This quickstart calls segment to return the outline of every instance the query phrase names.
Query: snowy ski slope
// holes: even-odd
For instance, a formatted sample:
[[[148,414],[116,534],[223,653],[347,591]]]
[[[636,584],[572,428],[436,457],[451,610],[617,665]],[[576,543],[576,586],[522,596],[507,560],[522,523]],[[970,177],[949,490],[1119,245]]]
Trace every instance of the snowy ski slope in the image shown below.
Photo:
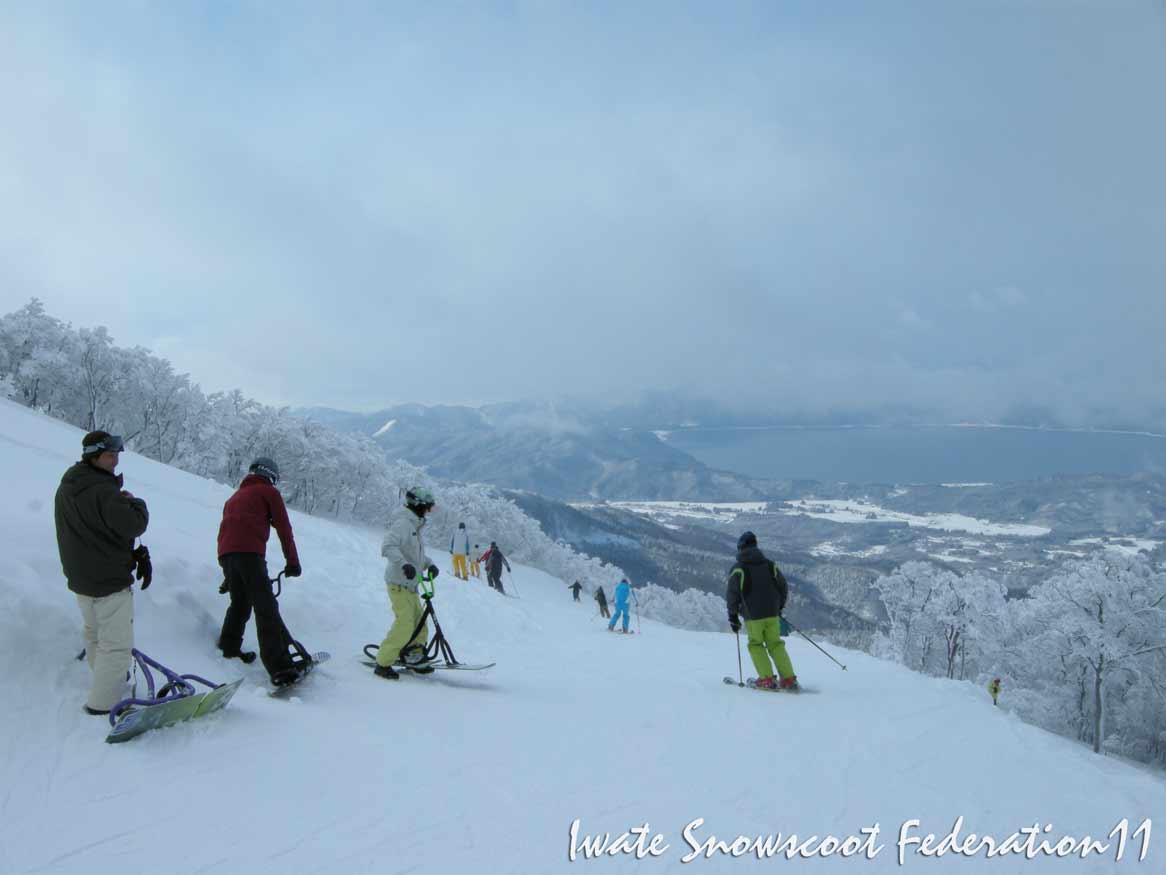
[[[1159,774],[1104,757],[1013,719],[977,688],[923,677],[861,654],[838,652],[850,669],[843,673],[800,640],[789,644],[800,677],[821,694],[792,697],[725,687],[720,677],[737,672],[731,635],[682,631],[645,622],[642,637],[609,635],[590,601],[575,605],[564,582],[518,565],[509,581],[522,599],[504,599],[478,582],[456,582],[440,549],[437,610],[459,659],[498,661],[488,673],[382,681],[358,664],[360,646],[381,639],[389,622],[377,533],[292,514],[305,575],[287,583],[280,603],[291,629],[309,647],[335,654],[290,702],[267,697],[262,668],[219,659],[213,645],[226,600],[218,595],[215,535],[227,489],[128,453],[122,461],[127,486],[150,505],[155,584],[135,597],[137,645],[170,666],[216,679],[248,678],[229,709],[218,716],[151,733],[124,745],[105,745],[106,721],[81,713],[88,670],[73,658],[79,647],[79,613],[61,578],[52,525],[52,497],[61,474],[78,453],[81,431],[0,401],[0,447],[7,465],[0,558],[0,663],[4,706],[0,755],[0,873],[472,873],[753,871],[791,865],[808,872],[1160,872],[1162,854],[1151,839],[1146,862],[1137,863],[1141,839],[1132,839],[1120,864],[1115,849],[1090,859],[909,857],[898,867],[898,830],[911,818],[941,838],[961,814],[967,831],[1003,839],[1023,826],[1053,824],[1049,837],[1105,837],[1123,817],[1134,827],[1166,812],[1166,785]],[[681,831],[700,817],[693,839],[789,835],[847,838],[879,824],[878,854],[793,861],[715,854],[684,865],[691,848]],[[570,827],[578,818],[580,834],[619,833],[646,823],[668,849],[641,861],[630,855],[569,862]]]

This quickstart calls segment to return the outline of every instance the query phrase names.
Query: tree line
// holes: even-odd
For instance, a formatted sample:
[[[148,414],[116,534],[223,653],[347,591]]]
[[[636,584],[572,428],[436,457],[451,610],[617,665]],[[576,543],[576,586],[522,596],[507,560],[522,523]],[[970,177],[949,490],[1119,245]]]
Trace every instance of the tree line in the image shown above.
[[[119,348],[105,327],[74,328],[50,315],[36,298],[18,310],[0,317],[0,396],[88,431],[102,429],[122,436],[130,450],[168,465],[232,486],[238,483],[255,457],[265,455],[277,459],[281,470],[280,488],[288,506],[310,514],[371,526],[383,525],[407,488],[418,485],[432,489],[440,501],[428,527],[431,553],[446,546],[459,522],[465,522],[473,540],[484,547],[496,539],[508,556],[561,578],[611,586],[623,576],[622,570],[581,554],[547,536],[538,523],[488,487],[439,482],[408,462],[387,460],[382,449],[368,436],[340,431],[289,411],[260,403],[238,389],[207,393],[187,374],[176,372],[170,362],[141,347]]]

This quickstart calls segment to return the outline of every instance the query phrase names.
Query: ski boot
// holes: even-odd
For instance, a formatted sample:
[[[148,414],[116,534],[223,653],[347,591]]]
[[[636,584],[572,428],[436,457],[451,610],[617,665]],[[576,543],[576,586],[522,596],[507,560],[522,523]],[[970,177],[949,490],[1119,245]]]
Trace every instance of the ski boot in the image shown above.
[[[411,646],[402,651],[396,664],[418,673],[430,673],[435,669],[427,663],[432,662],[432,658],[427,654],[425,649],[419,646]]]
[[[789,676],[780,680],[779,688],[784,691],[791,692],[797,692],[800,688],[796,676]]]
[[[390,666],[383,666],[378,664],[374,669],[374,674],[379,677],[387,679],[399,679],[400,675]]]
[[[754,685],[757,689],[772,690],[777,689],[777,685],[774,676],[763,678],[758,678]]]

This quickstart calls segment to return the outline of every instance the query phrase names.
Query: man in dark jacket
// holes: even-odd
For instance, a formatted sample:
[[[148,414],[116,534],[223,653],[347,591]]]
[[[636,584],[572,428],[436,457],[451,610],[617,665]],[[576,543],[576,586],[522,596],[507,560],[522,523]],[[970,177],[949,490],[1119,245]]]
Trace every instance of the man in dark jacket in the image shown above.
[[[83,619],[86,658],[93,676],[85,710],[93,715],[104,715],[125,696],[127,671],[133,646],[133,573],[136,566],[144,590],[152,578],[146,548],[134,549],[134,540],[145,532],[149,518],[145,502],[122,489],[124,478],[114,473],[124,446],[121,438],[100,430],[87,434],[82,441],[82,459],[65,472],[55,496],[55,525],[61,564],[70,590],[75,594]]]
[[[781,634],[781,616],[788,599],[788,585],[779,568],[758,549],[756,536],[747,530],[740,538],[737,545],[737,561],[730,572],[726,595],[729,625],[735,633],[740,629],[740,614],[745,614],[749,653],[758,673],[757,686],[770,689],[777,687],[796,690],[798,683]],[[781,681],[774,681],[774,665]]]
[[[568,588],[572,590],[573,594],[573,601],[578,602],[580,601],[579,593],[582,588],[582,586],[577,579],[573,584],[569,585]]]
[[[608,608],[607,598],[601,585],[596,589],[595,598],[599,605],[601,617],[606,618],[611,617]]]
[[[260,658],[276,686],[295,681],[305,666],[293,660],[290,650],[292,639],[282,619],[269,577],[265,554],[270,528],[275,527],[286,562],[284,575],[297,578],[302,572],[286,507],[276,485],[280,476],[277,464],[269,458],[261,457],[254,461],[238,489],[225,503],[218,539],[218,554],[231,598],[217,643],[224,656],[252,662],[255,654],[241,650],[246,623],[254,611]]]
[[[508,572],[512,571],[497,543],[492,541],[488,550],[482,558],[487,568],[487,577],[489,585],[504,594],[501,578],[503,564]]]

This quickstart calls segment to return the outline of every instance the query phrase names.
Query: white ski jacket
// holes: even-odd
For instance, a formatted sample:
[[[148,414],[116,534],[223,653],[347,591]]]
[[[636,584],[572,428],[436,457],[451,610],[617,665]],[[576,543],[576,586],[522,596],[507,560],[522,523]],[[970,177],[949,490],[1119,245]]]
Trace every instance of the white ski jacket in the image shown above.
[[[406,507],[400,507],[391,519],[382,542],[381,554],[387,561],[384,579],[387,584],[400,586],[416,592],[418,588],[418,579],[433,562],[425,552],[422,535],[426,520],[419,517]],[[402,569],[405,564],[413,565],[418,576],[408,581]]]

